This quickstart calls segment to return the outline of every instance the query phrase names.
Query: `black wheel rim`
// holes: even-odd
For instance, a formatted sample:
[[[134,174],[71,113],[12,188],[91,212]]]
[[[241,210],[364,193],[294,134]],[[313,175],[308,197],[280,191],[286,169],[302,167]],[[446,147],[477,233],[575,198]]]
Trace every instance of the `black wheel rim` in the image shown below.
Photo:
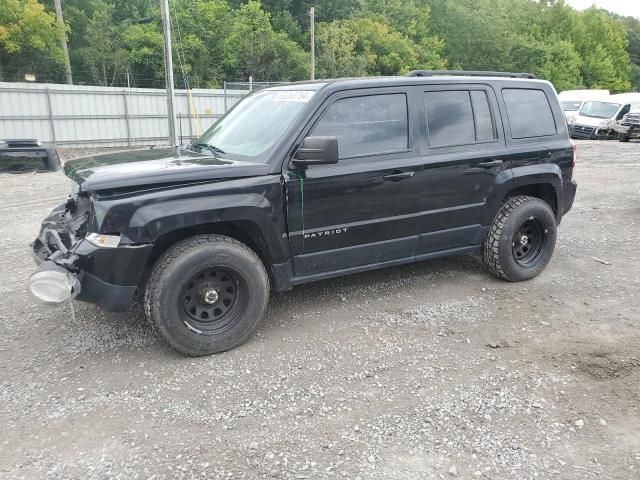
[[[512,239],[512,251],[515,261],[520,265],[524,267],[531,267],[537,262],[544,250],[547,240],[547,230],[541,220],[534,217],[530,217],[518,227]]]
[[[178,307],[182,321],[191,330],[198,334],[213,335],[222,333],[232,326],[244,310],[247,300],[247,293],[244,281],[239,275],[229,269],[217,267],[208,267],[199,271],[185,282],[178,298]]]

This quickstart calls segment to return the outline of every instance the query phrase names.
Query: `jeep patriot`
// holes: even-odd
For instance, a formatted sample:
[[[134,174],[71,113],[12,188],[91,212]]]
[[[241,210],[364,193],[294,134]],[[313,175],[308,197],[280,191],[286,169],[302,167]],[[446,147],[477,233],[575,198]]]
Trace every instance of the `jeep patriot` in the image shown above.
[[[490,272],[507,281],[527,281],[542,272],[553,254],[559,222],[572,206],[576,190],[573,174],[576,154],[553,86],[530,75],[492,72],[415,71],[404,77],[320,80],[267,88],[248,95],[190,146],[150,148],[91,156],[66,162],[63,171],[72,181],[72,195],[46,218],[32,247],[39,267],[29,280],[29,292],[44,303],[60,303],[75,298],[114,312],[127,309],[137,291],[150,323],[170,346],[186,355],[201,356],[228,350],[248,339],[265,313],[271,291],[284,291],[302,283],[455,254],[480,253]]]

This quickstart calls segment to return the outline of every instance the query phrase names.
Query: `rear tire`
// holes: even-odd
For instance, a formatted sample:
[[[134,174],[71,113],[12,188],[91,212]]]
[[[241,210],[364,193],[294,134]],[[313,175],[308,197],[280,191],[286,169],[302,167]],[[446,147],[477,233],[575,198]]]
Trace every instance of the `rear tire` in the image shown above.
[[[555,245],[557,232],[555,216],[550,206],[542,200],[534,197],[520,195],[509,198],[502,206],[493,221],[482,248],[484,261],[491,272],[499,278],[514,282],[527,280],[535,277],[545,268],[552,256]]]
[[[619,142],[629,142],[630,138],[630,137],[628,134],[624,133],[618,133],[618,138]]]
[[[265,312],[269,297],[269,281],[267,273],[259,257],[247,246],[232,238],[219,235],[198,235],[179,242],[162,254],[152,269],[145,293],[144,305],[147,318],[164,340],[174,349],[188,356],[204,356],[229,350],[245,342],[255,329]]]

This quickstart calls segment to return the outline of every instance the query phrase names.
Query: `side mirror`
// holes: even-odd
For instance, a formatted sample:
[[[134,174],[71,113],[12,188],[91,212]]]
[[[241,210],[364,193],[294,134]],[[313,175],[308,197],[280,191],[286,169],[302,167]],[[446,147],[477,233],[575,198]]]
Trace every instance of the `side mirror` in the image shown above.
[[[337,137],[331,136],[319,136],[317,137],[309,137],[305,138],[295,154],[293,160],[294,165],[298,167],[304,167],[309,165],[324,164],[334,164],[338,162],[338,144]]]

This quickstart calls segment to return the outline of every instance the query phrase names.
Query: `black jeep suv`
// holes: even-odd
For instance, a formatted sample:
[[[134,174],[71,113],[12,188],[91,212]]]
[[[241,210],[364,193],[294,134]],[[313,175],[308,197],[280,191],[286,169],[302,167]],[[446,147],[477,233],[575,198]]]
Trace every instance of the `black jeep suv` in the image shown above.
[[[29,291],[43,302],[58,303],[74,297],[112,311],[126,310],[137,290],[143,295],[146,315],[162,337],[176,350],[195,357],[223,351],[245,342],[263,316],[271,291],[282,291],[307,282],[448,255],[481,252],[490,272],[509,281],[524,281],[541,273],[553,254],[558,223],[572,205],[577,186],[572,177],[576,156],[553,85],[526,74],[417,71],[403,77],[328,80],[298,83],[261,90],[245,98],[192,145],[96,155],[67,162],[63,169],[75,186],[72,196],[45,219],[33,249],[40,268],[29,278]]]

